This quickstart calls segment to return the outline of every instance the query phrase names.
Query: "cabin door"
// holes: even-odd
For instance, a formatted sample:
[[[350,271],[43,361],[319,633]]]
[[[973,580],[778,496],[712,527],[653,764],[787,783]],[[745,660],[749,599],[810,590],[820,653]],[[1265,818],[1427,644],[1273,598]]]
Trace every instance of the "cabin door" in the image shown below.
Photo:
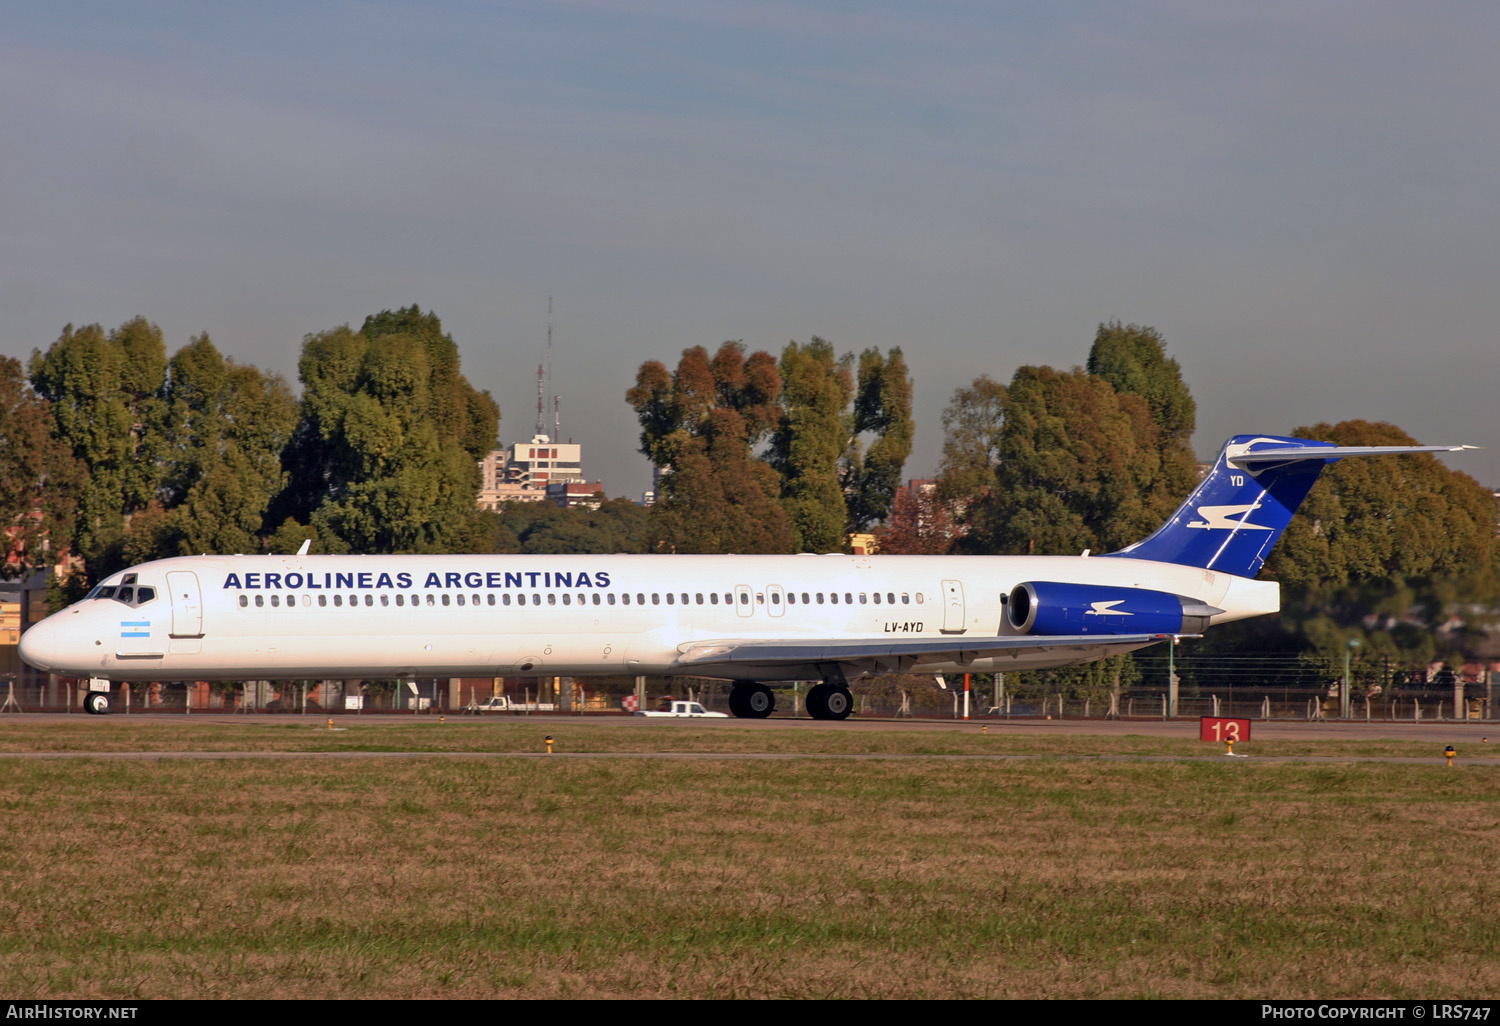
[[[955,580],[946,580],[942,582],[944,601],[944,622],[941,634],[961,634],[965,632],[965,605],[962,582]]]
[[[193,571],[172,571],[167,574],[168,590],[171,596],[172,616],[171,637],[203,637],[202,606],[198,578]]]

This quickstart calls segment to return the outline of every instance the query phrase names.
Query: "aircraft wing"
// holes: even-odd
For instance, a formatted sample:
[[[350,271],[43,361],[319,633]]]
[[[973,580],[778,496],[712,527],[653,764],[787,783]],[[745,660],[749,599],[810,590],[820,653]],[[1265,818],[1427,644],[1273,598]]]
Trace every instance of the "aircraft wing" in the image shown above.
[[[719,640],[683,644],[675,668],[679,672],[738,678],[762,675],[769,679],[792,679],[776,675],[800,667],[808,679],[819,676],[818,666],[838,665],[849,678],[866,673],[897,673],[910,671],[916,664],[951,663],[967,666],[981,659],[1045,652],[1059,657],[1059,664],[1087,661],[1169,640],[1170,634],[1135,634],[1131,635],[1025,635],[962,638],[864,639],[855,640],[835,639]]]

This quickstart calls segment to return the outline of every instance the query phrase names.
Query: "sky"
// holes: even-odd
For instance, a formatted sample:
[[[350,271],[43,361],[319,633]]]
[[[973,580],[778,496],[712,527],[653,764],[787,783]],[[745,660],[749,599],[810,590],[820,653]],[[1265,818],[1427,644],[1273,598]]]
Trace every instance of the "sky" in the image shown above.
[[[1198,401],[1197,451],[1208,457],[1226,436],[1356,418],[1394,422],[1424,442],[1486,446],[1448,461],[1489,485],[1500,485],[1500,287],[1500,61],[1500,5],[1476,2],[877,2],[262,2],[255,4],[0,2],[0,353],[25,359],[71,323],[115,326],[139,314],[161,326],[172,351],[205,330],[226,355],[295,378],[303,336],[411,303],[436,312],[459,345],[467,378],[500,401],[504,444],[530,439],[552,300],[553,388],[562,398],[561,435],[583,443],[586,475],[636,499],[650,477],[625,394],[641,362],[732,339],[772,351],[817,334],[842,351],[901,346],[914,377],[917,436],[906,477],[931,476],[941,456],[943,410],[954,391],[982,373],[1006,381],[1021,364],[1082,365],[1101,321],[1154,325]]]

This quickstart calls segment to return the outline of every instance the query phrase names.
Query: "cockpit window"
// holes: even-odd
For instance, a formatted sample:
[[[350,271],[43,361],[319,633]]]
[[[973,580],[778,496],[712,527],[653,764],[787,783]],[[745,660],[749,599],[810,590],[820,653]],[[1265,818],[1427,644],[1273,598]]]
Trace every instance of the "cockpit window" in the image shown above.
[[[88,599],[112,599],[131,606],[138,606],[152,601],[156,596],[156,588],[148,586],[135,586],[127,584],[116,586],[99,586],[89,593]],[[131,579],[136,575],[128,575]]]

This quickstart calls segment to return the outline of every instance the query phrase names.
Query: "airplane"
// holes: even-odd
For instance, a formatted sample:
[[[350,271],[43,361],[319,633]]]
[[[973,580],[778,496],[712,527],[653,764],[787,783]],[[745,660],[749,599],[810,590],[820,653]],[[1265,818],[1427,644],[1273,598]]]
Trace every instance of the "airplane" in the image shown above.
[[[511,675],[691,675],[732,681],[729,708],[739,718],[765,718],[776,708],[768,682],[816,680],[804,703],[814,719],[843,720],[854,709],[849,681],[888,671],[929,674],[1026,670],[1089,662],[1280,609],[1279,584],[1254,577],[1324,467],[1345,457],[1459,451],[1471,446],[1352,446],[1280,436],[1236,435],[1192,494],[1152,535],[1115,553],[1066,556],[641,555],[310,555],[210,555],[157,559],[111,575],[81,600],[30,628],[20,640],[21,659],[40,670],[88,681],[85,709],[106,714],[112,682],[249,679],[361,679]]]

